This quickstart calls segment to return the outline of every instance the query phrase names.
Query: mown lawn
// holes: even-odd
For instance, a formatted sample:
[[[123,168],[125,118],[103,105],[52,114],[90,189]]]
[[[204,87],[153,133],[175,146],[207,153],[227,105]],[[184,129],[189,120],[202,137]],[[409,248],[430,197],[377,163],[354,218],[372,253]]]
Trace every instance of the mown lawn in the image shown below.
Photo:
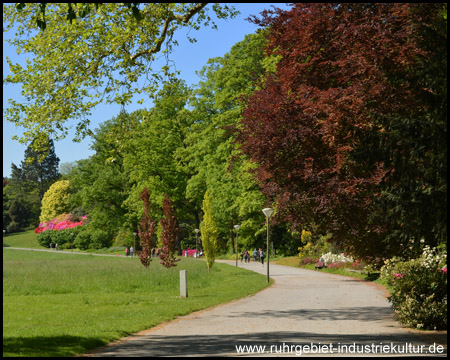
[[[24,231],[16,233],[6,234],[4,235],[3,242],[4,246],[8,247],[29,248],[44,249],[37,241],[37,234],[34,233],[34,230],[30,230],[28,231]]]
[[[3,356],[51,356],[64,357],[83,353],[94,348],[185,314],[256,293],[267,286],[264,275],[216,262],[209,273],[204,261],[190,258],[182,258],[175,268],[167,269],[159,265],[159,261],[153,261],[148,269],[144,268],[137,258],[114,257],[16,250],[4,248],[3,253]],[[188,298],[179,298],[179,270],[187,270],[189,291]]]

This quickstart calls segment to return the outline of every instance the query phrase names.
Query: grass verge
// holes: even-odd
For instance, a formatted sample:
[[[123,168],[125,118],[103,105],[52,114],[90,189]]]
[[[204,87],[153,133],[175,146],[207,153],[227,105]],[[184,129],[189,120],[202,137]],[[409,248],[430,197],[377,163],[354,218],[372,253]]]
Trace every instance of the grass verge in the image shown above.
[[[144,269],[137,258],[85,256],[63,252],[53,253],[3,249],[3,357],[13,357],[72,356],[84,353],[94,348],[183,315],[256,293],[267,286],[264,276],[247,270],[218,263],[208,272],[204,261],[183,257],[176,267],[169,269],[163,268],[157,261],[153,261],[148,269]],[[179,298],[179,270],[188,270],[189,298]]]

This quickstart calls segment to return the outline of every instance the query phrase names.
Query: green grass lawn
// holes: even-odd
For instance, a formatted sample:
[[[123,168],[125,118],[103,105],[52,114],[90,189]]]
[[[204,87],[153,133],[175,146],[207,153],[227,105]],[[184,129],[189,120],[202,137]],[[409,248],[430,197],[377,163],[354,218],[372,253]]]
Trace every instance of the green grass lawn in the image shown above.
[[[209,273],[204,261],[190,258],[182,258],[176,267],[169,269],[163,268],[157,260],[152,262],[149,268],[145,269],[137,258],[109,257],[63,253],[38,252],[8,249],[3,249],[3,356],[25,356],[29,357],[50,356],[64,357],[79,354],[112,341],[188,313],[213,306],[255,293],[267,286],[263,275],[217,262]],[[188,298],[179,298],[179,270],[188,270]]]
[[[3,239],[3,244],[7,247],[30,248],[44,249],[37,241],[37,234],[34,233],[34,230],[30,230],[28,231],[24,231],[16,233],[6,234]]]

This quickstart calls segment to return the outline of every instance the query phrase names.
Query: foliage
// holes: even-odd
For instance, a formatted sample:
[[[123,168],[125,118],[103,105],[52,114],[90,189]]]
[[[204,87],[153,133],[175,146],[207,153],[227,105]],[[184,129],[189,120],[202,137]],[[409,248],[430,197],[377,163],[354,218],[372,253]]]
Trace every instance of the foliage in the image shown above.
[[[52,230],[61,230],[74,228],[83,225],[86,221],[88,216],[84,215],[80,217],[74,218],[72,214],[61,214],[55,218],[50,221],[40,223],[38,227],[33,231],[38,234],[45,231]]]
[[[61,180],[54,183],[47,191],[42,199],[42,203],[40,221],[45,222],[49,221],[57,216],[61,214],[66,213],[72,209],[70,209],[69,198],[72,191],[69,180]]]
[[[153,239],[156,228],[156,222],[151,218],[149,214],[150,210],[150,195],[146,186],[141,193],[140,198],[144,204],[144,212],[141,218],[140,224],[138,228],[138,234],[140,239],[140,243],[142,250],[139,257],[142,264],[146,269],[150,265],[151,259],[151,251],[154,246],[154,239]]]
[[[39,223],[39,219],[41,203],[42,198],[52,183],[58,179],[59,175],[57,171],[59,160],[55,155],[53,141],[50,140],[50,147],[48,155],[39,162],[40,153],[33,150],[29,145],[25,151],[24,159],[19,167],[13,163],[11,167],[11,178],[4,187],[4,192],[3,209],[4,213],[8,213],[10,208],[13,207],[12,212],[15,218],[13,221],[10,216],[4,218],[4,228],[6,229],[10,221],[15,222],[9,227],[11,232],[13,228],[17,231],[30,226],[35,226]],[[36,138],[33,143],[37,142]]]
[[[82,228],[83,227],[77,226],[78,227],[59,230],[51,229],[38,233],[37,240],[40,245],[44,247],[49,248],[51,242],[53,245],[57,244],[61,249],[66,248],[62,245],[69,244],[76,245],[76,239],[81,232]],[[73,244],[72,243],[72,234],[74,234],[73,237]],[[80,248],[85,249],[84,247],[80,246]]]
[[[435,248],[431,249],[429,246],[425,246],[422,254],[419,258],[406,261],[402,261],[398,258],[387,260],[381,270],[381,277],[386,280],[392,288],[389,300],[392,304],[398,319],[404,325],[421,329],[447,329],[447,276],[446,253]]]
[[[174,213],[173,204],[170,198],[166,195],[163,202],[163,210],[164,218],[160,221],[162,228],[162,236],[163,246],[160,254],[161,264],[167,268],[172,267],[177,265],[174,263],[180,260],[176,258],[176,246],[179,230],[177,223],[177,219]]]
[[[268,74],[251,96],[244,112],[238,140],[243,152],[257,164],[257,174],[263,192],[270,202],[277,201],[277,212],[274,221],[289,222],[296,231],[305,225],[316,224],[319,233],[333,232],[333,242],[360,258],[385,257],[408,252],[413,255],[422,236],[428,244],[436,244],[446,238],[446,24],[441,14],[442,4],[365,4],[297,3],[288,11],[277,10],[264,13],[261,20],[253,19],[256,23],[268,28],[266,54],[279,57],[275,72]],[[413,250],[409,250],[411,238],[416,242]]]
[[[218,230],[215,218],[212,207],[212,200],[211,195],[208,190],[205,192],[204,199],[202,208],[204,215],[204,219],[200,226],[200,230],[204,253],[206,258],[206,263],[209,270],[210,270],[214,263],[217,251]]]
[[[177,71],[172,69],[169,62],[162,66],[160,71],[152,69],[153,63],[162,52],[167,58],[178,42],[172,37],[183,28],[196,30],[211,25],[215,28],[215,23],[208,14],[207,3],[148,3],[135,6],[142,16],[138,22],[130,13],[130,5],[119,3],[104,3],[100,6],[94,6],[72,3],[74,12],[82,15],[70,22],[62,21],[67,12],[67,4],[44,4],[46,30],[40,33],[37,21],[42,13],[42,4],[29,3],[19,12],[14,4],[3,6],[4,32],[14,31],[15,36],[6,40],[20,52],[30,52],[33,60],[27,60],[26,68],[7,59],[11,73],[4,80],[4,84],[22,84],[22,94],[28,102],[20,103],[10,99],[5,114],[6,120],[22,126],[26,129],[20,142],[28,142],[33,138],[42,138],[42,134],[50,134],[52,138],[59,140],[67,136],[68,131],[67,120],[77,119],[75,141],[80,141],[84,136],[93,134],[89,128],[91,110],[99,103],[129,104],[134,95],[144,92],[151,96],[164,76],[174,77]],[[233,17],[238,13],[227,5],[214,4],[211,9],[219,19]],[[142,76],[145,80],[138,83]],[[189,41],[196,40],[188,36]]]

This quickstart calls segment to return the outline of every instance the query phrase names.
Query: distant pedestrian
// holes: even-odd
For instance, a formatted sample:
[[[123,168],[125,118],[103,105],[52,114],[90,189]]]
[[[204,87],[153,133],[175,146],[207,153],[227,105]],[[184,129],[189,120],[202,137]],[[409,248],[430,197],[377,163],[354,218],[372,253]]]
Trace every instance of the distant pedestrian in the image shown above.
[[[264,261],[265,255],[264,251],[261,249],[260,250],[260,256],[262,265],[264,265]]]
[[[257,260],[257,253],[258,253],[255,247],[253,253],[254,262],[258,261]]]
[[[53,245],[54,244],[50,243],[49,247],[52,251],[53,246]]]
[[[133,254],[133,249],[134,251],[133,247],[130,247],[130,255],[132,258]]]
[[[58,249],[58,244],[56,242],[55,247],[56,252]]]
[[[130,255],[129,254],[129,250],[127,247],[125,251],[126,252],[126,256]]]
[[[242,264],[243,261],[244,253],[242,250],[240,254],[240,260]]]
[[[250,261],[249,256],[247,248],[244,253],[245,264],[246,262],[247,264],[247,260],[248,262]]]

